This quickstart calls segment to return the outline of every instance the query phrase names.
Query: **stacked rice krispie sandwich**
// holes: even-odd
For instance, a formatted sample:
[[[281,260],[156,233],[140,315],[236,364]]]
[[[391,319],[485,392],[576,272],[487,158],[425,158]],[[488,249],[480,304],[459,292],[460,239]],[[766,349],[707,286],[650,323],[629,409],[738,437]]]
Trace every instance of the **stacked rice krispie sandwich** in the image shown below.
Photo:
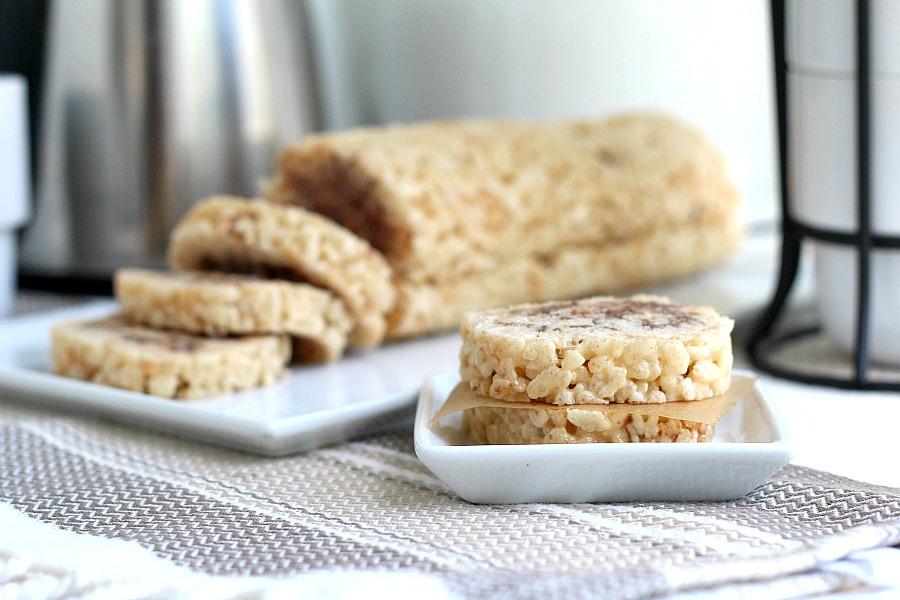
[[[338,361],[348,349],[376,347],[382,343],[456,328],[466,310],[618,293],[693,273],[724,260],[740,245],[739,198],[722,156],[699,130],[660,114],[629,114],[594,122],[529,123],[508,121],[435,122],[312,135],[282,150],[277,172],[258,198],[214,197],[197,202],[170,235],[169,272],[121,269],[113,282],[122,313],[113,321],[61,325],[54,334],[52,352],[57,373],[158,395],[181,398],[225,394],[271,382],[291,364]],[[237,355],[245,366],[243,378],[228,374]],[[200,359],[197,350],[213,340],[217,352]],[[265,352],[247,342],[250,338],[267,339]]]
[[[503,444],[606,442],[710,442],[722,408],[717,400],[729,390],[733,358],[731,336],[733,322],[708,307],[680,305],[658,296],[638,295],[629,297],[595,297],[574,301],[528,304],[468,313],[461,322],[460,382],[448,401],[463,410],[463,425],[473,442]]]

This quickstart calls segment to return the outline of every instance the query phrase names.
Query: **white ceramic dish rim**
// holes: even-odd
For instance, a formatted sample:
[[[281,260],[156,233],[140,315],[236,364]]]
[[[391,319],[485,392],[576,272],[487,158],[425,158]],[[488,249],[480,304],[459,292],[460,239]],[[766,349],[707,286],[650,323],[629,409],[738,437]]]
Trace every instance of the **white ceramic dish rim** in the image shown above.
[[[416,454],[425,465],[455,493],[465,500],[476,503],[548,503],[647,501],[712,501],[733,500],[746,494],[793,458],[792,440],[785,422],[773,404],[764,398],[757,385],[752,392],[754,404],[747,407],[751,412],[735,416],[743,419],[755,413],[762,435],[760,441],[730,441],[727,429],[716,442],[697,444],[570,444],[488,445],[468,444],[458,426],[458,417],[442,431],[432,430],[430,422],[445,395],[459,381],[457,376],[445,374],[427,380],[422,389],[415,422],[414,441]],[[639,477],[632,477],[636,465],[640,465]],[[671,475],[673,471],[682,474],[676,478]]]

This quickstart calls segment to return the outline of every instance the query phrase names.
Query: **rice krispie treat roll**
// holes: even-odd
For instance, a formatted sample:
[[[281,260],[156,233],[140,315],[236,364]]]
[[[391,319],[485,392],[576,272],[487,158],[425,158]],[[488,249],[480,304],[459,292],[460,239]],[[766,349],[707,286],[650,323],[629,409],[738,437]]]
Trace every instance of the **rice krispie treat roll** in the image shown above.
[[[714,438],[715,425],[653,415],[626,414],[606,416],[601,412],[568,407],[563,409],[553,408],[533,408],[528,410],[486,406],[468,409],[463,412],[463,426],[474,442],[484,444],[507,444],[645,442],[708,442]]]
[[[51,331],[51,357],[57,374],[82,380],[162,397],[184,399],[219,396],[273,383],[283,374],[291,353],[290,341],[287,336],[252,336],[233,338],[208,338],[130,325],[121,315],[93,321],[58,324]]]
[[[287,334],[305,341],[295,344],[294,362],[323,362],[335,360],[342,355],[353,323],[342,302],[329,291],[304,283],[265,279],[257,276],[204,272],[163,272],[132,268],[117,270],[114,277],[114,291],[124,316],[131,322],[157,328],[210,336],[261,334]]]
[[[171,235],[168,260],[174,269],[190,271],[216,271],[257,274],[280,279],[306,282],[330,290],[343,301],[354,322],[350,340],[352,345],[364,347],[378,345],[383,339],[386,327],[386,314],[393,305],[395,293],[391,280],[391,270],[382,256],[364,240],[328,219],[299,207],[233,197],[215,197],[197,204],[181,221]]]
[[[723,155],[699,129],[669,115],[654,113],[629,113],[601,120],[540,123],[509,120],[475,120],[441,121],[366,128],[310,135],[282,149],[276,176],[263,192],[269,200],[303,206],[333,219],[364,238],[385,255],[398,277],[413,282],[433,282],[464,277],[483,268],[484,262],[529,256],[538,260],[555,255],[562,247],[626,240],[655,229],[659,231],[725,219],[738,220],[740,197]]]
[[[467,313],[461,323],[460,375],[475,393],[497,399],[521,402],[536,400],[560,405],[622,403],[657,403],[707,398],[728,391],[733,360],[731,336],[734,322],[708,307],[679,305],[657,296],[637,295],[628,298],[596,297],[574,301],[557,301]]]

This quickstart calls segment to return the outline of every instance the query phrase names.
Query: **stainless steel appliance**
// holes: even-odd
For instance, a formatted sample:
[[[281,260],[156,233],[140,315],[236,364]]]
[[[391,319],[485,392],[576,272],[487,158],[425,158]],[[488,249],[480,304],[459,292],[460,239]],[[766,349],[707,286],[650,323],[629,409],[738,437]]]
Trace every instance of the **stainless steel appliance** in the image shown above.
[[[20,270],[24,276],[104,279],[120,266],[163,266],[168,236],[175,223],[194,202],[209,195],[223,193],[254,195],[262,179],[270,174],[278,147],[319,127],[314,75],[304,2],[290,0],[57,0],[50,4],[38,148],[34,218],[21,239]]]

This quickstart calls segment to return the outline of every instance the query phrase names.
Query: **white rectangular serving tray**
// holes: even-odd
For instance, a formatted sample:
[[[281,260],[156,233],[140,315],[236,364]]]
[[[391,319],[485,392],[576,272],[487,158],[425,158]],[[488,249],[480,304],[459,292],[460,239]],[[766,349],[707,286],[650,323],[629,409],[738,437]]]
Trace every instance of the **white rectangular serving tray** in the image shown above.
[[[786,425],[775,408],[763,397],[757,385],[717,424],[714,440],[708,443],[621,443],[506,445],[478,445],[470,441],[461,426],[461,413],[450,414],[432,426],[431,421],[459,380],[458,375],[446,373],[425,382],[420,396],[414,431],[415,449],[420,460],[455,493],[468,502],[502,504],[536,502],[559,503],[602,502],[705,501],[733,500],[750,492],[791,460],[793,452]],[[734,371],[746,375],[753,375],[744,371]]]
[[[73,309],[60,310],[0,322],[0,401],[31,404],[54,409],[86,413],[198,440],[270,456],[286,455],[346,440],[412,421],[417,397],[423,380],[432,374],[458,369],[459,333],[452,333],[385,345],[377,349],[349,352],[345,358],[331,364],[293,367],[286,378],[273,385],[223,397],[185,401],[161,398],[52,375],[50,353],[50,328],[61,321],[97,318],[117,311],[114,301],[98,301]]]

